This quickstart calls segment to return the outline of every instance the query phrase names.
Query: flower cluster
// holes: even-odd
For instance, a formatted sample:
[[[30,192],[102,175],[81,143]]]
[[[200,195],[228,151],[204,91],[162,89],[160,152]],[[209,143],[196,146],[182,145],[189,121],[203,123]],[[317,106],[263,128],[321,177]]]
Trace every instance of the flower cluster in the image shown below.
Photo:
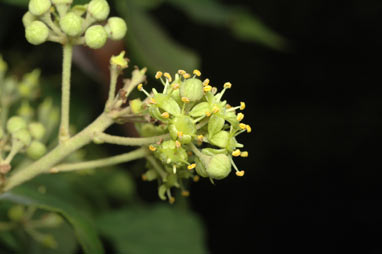
[[[68,43],[75,44],[84,44],[91,48],[96,49],[100,48],[104,46],[108,38],[115,40],[120,40],[125,36],[127,29],[125,21],[118,17],[112,17],[108,19],[106,25],[98,24],[108,18],[110,12],[110,8],[106,0],[92,0],[88,4],[71,6],[73,0],[30,0],[29,5],[29,11],[23,16],[23,23],[25,27],[25,32],[26,38],[31,44],[38,45],[43,43],[48,40],[64,44]]]
[[[194,70],[192,75],[183,70],[179,70],[174,78],[168,73],[157,72],[155,77],[161,81],[164,87],[163,91],[159,92],[155,89],[150,93],[145,90],[142,84],[138,85],[138,90],[143,92],[147,97],[143,103],[138,99],[131,101],[130,105],[134,114],[143,114],[148,113],[152,119],[152,123],[137,124],[141,136],[150,136],[168,133],[168,138],[150,145],[149,148],[154,156],[148,161],[149,169],[143,176],[144,180],[159,179],[159,196],[165,200],[167,195],[170,202],[175,201],[170,190],[174,187],[183,189],[182,194],[187,196],[189,194],[184,185],[184,180],[191,178],[196,181],[201,177],[219,180],[228,176],[231,171],[231,164],[235,170],[237,176],[243,176],[245,171],[237,169],[232,157],[248,157],[248,151],[241,151],[243,145],[237,142],[236,137],[243,132],[251,132],[251,127],[243,122],[244,114],[236,111],[245,110],[245,103],[241,102],[239,106],[231,107],[223,98],[224,93],[233,86],[228,82],[224,84],[223,88],[219,93],[217,88],[210,85],[209,78],[203,81],[199,78],[201,74],[199,70]]]

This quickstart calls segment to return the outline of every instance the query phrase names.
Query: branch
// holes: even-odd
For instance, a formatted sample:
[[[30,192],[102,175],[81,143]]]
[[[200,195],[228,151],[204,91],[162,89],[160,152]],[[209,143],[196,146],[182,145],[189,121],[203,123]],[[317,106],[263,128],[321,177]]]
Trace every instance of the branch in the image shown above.
[[[126,153],[106,158],[100,159],[84,162],[76,163],[72,163],[62,164],[55,167],[50,170],[50,173],[57,173],[62,172],[75,171],[87,169],[103,167],[122,163],[142,158],[148,155],[148,151],[144,148],[141,148],[136,150]]]
[[[170,135],[168,134],[158,136],[137,138],[125,137],[115,136],[103,133],[97,133],[96,135],[96,139],[102,141],[106,143],[121,145],[128,146],[139,146],[148,145],[161,141],[166,140],[170,138]]]

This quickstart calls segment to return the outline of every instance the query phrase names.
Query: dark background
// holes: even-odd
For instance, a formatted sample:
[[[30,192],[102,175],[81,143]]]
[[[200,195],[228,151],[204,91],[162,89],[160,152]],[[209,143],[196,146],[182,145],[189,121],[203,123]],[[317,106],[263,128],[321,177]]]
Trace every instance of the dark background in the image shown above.
[[[244,5],[259,17],[269,26],[288,40],[289,48],[282,51],[276,51],[260,45],[238,41],[226,30],[195,24],[181,12],[165,4],[151,13],[177,41],[198,52],[202,60],[202,72],[206,74],[218,85],[230,80],[234,86],[225,96],[234,106],[241,101],[246,101],[245,122],[252,124],[253,133],[240,135],[239,141],[245,144],[250,156],[236,160],[239,167],[247,172],[242,179],[233,175],[213,186],[207,181],[196,182],[191,189],[191,206],[202,218],[207,227],[208,245],[211,253],[282,253],[287,251],[297,253],[382,253],[382,230],[381,181],[379,147],[381,120],[381,94],[382,2],[377,0],[340,1],[302,0],[279,1],[273,0],[248,0],[232,1],[224,0],[227,5]],[[26,48],[21,25],[17,25],[1,46],[1,50],[6,50],[20,44]],[[57,60],[46,57],[45,66],[59,71],[59,65],[50,65]],[[156,194],[150,195],[144,192],[143,197],[151,201]],[[12,17],[2,17],[3,23],[6,19],[13,23]]]

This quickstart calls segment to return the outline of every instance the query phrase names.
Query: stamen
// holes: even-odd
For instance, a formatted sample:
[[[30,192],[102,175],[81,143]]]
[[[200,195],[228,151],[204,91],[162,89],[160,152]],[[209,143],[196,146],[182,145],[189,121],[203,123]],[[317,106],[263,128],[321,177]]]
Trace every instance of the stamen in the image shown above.
[[[181,195],[185,197],[189,197],[190,193],[189,191],[185,190],[184,189],[181,193]]]
[[[242,151],[244,152],[241,152],[240,156],[243,157],[248,157],[248,152],[246,151]]]
[[[182,131],[179,131],[178,130],[177,135],[180,140],[183,136],[183,132]]]
[[[224,88],[228,89],[232,87],[232,84],[230,82],[226,82],[224,85]]]
[[[200,179],[201,178],[197,175],[196,174],[193,178],[194,183],[195,182],[198,182]]]
[[[181,146],[181,144],[177,139],[175,143],[177,148],[180,148]]]
[[[236,175],[240,177],[244,176],[245,171],[241,170],[242,171],[238,171],[237,170]]]
[[[183,97],[181,98],[182,102],[187,103],[191,102],[190,101],[189,98],[185,97]]]
[[[169,119],[169,115],[170,116],[168,112],[165,112],[161,114],[162,117],[167,119],[168,117]]]
[[[239,126],[241,129],[246,130],[247,129],[247,125],[243,123],[240,123]]]
[[[202,89],[206,92],[208,92],[212,90],[212,87],[209,85],[207,85]]]
[[[203,81],[203,84],[202,82],[203,86],[205,86],[209,85],[210,80],[207,78]]]
[[[232,152],[232,154],[235,158],[236,157],[240,156],[241,152],[239,149],[236,149],[236,150]]]
[[[240,102],[240,110],[244,110],[246,107],[246,106],[245,102]]]
[[[147,176],[144,174],[142,174],[141,177],[143,181],[147,181]]]
[[[244,116],[244,114],[240,113],[237,115],[237,121],[239,121],[243,120]]]
[[[252,130],[250,126],[248,125],[246,125],[247,134],[248,132],[249,134]]]
[[[177,83],[175,83],[171,85],[172,89],[176,90],[177,89],[178,89],[180,85]]]
[[[154,98],[150,98],[149,101],[150,104],[156,104],[157,103]]]
[[[203,142],[204,138],[204,136],[202,135],[198,135],[197,137],[198,141]]]
[[[171,75],[167,72],[166,72],[162,75],[167,79],[168,79],[169,83],[170,81],[171,83],[172,79]]]
[[[201,72],[199,70],[195,69],[193,72],[193,74],[199,77],[200,75],[201,77]]]
[[[179,71],[178,69],[178,74],[182,75],[186,74],[186,71],[180,69]]]
[[[188,73],[184,73],[186,74],[183,74],[183,78],[186,79],[190,78],[192,76]]]
[[[214,106],[212,112],[213,113],[215,114],[219,112],[221,110],[216,106]]]
[[[196,164],[194,163],[187,166],[189,167],[186,167],[190,170],[194,169],[196,166]]]
[[[207,117],[210,117],[211,116],[211,112],[207,112],[205,113]]]
[[[233,107],[229,104],[226,104],[226,109],[231,109]]]
[[[161,71],[157,71],[155,77],[157,79],[161,78],[163,74]]]
[[[149,150],[154,152],[155,151],[157,150],[155,146],[151,145],[149,145]]]
[[[143,87],[143,85],[141,82],[137,87],[138,91],[142,91]]]

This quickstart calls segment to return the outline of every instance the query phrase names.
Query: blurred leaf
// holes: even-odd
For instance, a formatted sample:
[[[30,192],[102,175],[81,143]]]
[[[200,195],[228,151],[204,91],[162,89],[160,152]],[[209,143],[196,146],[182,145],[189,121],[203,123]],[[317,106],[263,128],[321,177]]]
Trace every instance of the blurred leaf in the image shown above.
[[[124,1],[116,1],[116,8],[124,19],[127,20],[129,29],[127,39],[127,44],[135,58],[140,60],[139,61],[144,65],[153,73],[159,70],[163,70],[172,73],[176,72],[179,69],[192,70],[198,67],[199,63],[199,59],[194,53],[173,41],[169,38],[156,22],[139,7],[132,2]]]
[[[274,49],[281,50],[286,47],[286,40],[267,26],[259,19],[242,8],[224,6],[217,1],[211,0],[195,0],[191,1],[187,0],[166,0],[181,9],[197,22],[201,23],[205,23],[217,26],[225,26],[230,29],[237,38],[249,41],[257,42]]]
[[[156,7],[161,4],[164,0],[132,0],[134,3],[135,4],[140,6],[146,9],[152,9]],[[121,1],[119,0],[114,0],[117,1]]]
[[[78,240],[82,246],[85,253],[94,254],[103,253],[102,245],[91,222],[88,218],[79,213],[78,208],[74,208],[68,203],[49,194],[42,194],[34,189],[23,186],[21,186],[10,192],[0,195],[0,199],[12,201],[16,203],[35,206],[41,209],[59,213],[72,225]]]
[[[201,222],[196,216],[184,210],[179,210],[174,207],[170,207],[166,205],[158,205],[153,207],[141,208],[132,208],[112,212],[100,217],[97,221],[100,232],[114,244],[116,253],[121,254],[148,254],[155,253],[176,254],[180,253],[185,254],[190,254],[207,253],[204,243],[204,234]]]

